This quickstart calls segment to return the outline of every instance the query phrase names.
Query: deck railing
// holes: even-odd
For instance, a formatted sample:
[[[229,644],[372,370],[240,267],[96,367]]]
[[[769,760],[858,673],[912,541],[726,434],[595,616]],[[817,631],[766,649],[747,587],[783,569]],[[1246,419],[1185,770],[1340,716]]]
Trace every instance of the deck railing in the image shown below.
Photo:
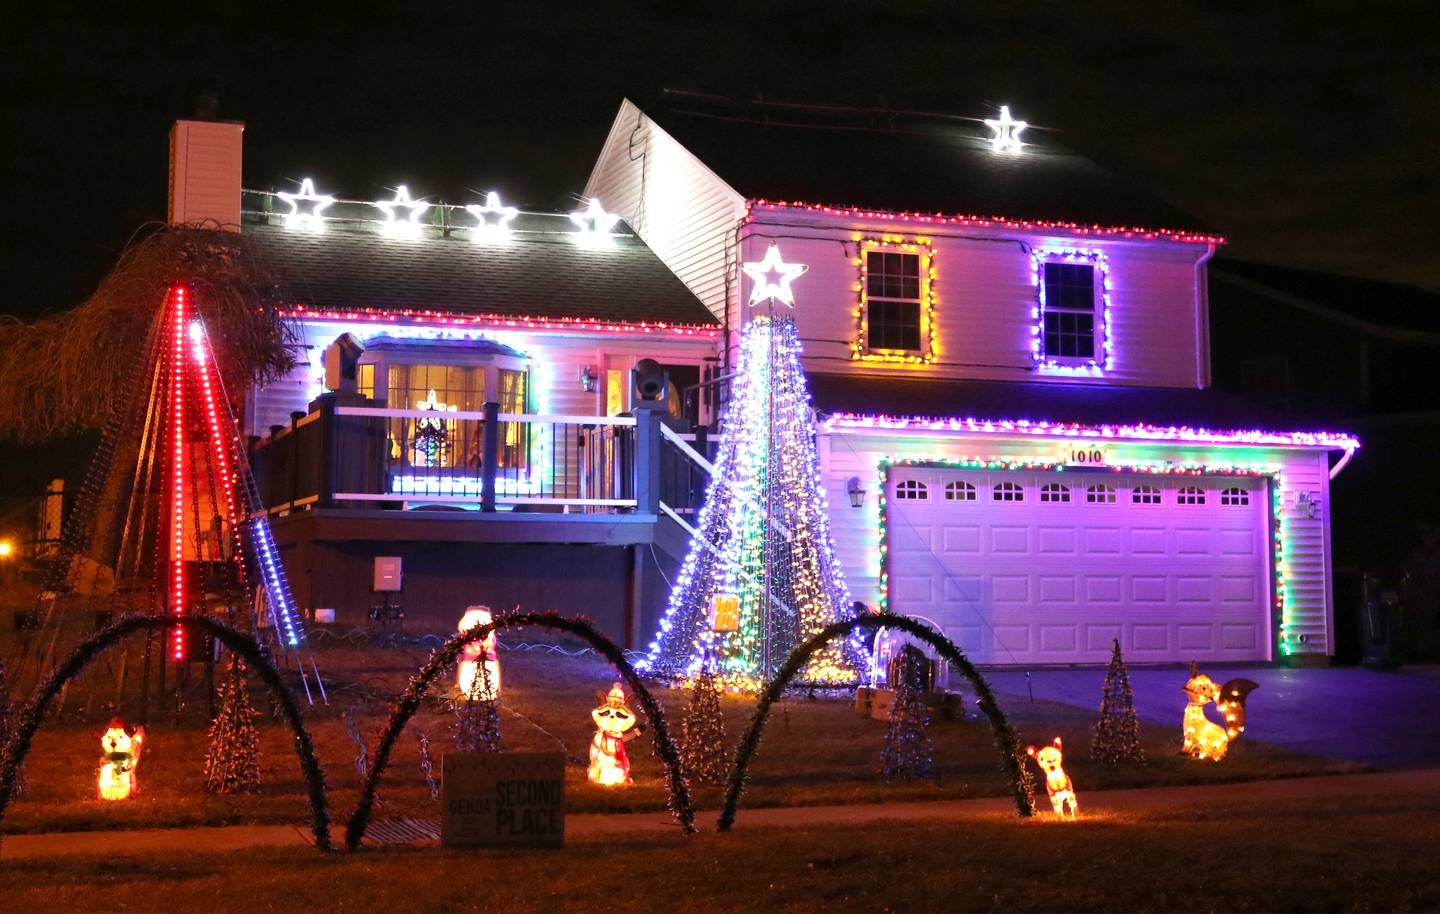
[[[703,498],[708,476],[689,455],[709,451],[705,433],[683,434],[662,426],[660,417],[642,411],[631,417],[502,413],[494,402],[470,412],[383,408],[356,396],[343,402],[330,395],[319,399],[313,412],[293,416],[290,426],[277,428],[251,451],[263,498],[275,514],[309,507],[404,508],[446,505],[489,512],[497,510],[576,513],[655,512],[661,500],[679,510],[693,513]]]

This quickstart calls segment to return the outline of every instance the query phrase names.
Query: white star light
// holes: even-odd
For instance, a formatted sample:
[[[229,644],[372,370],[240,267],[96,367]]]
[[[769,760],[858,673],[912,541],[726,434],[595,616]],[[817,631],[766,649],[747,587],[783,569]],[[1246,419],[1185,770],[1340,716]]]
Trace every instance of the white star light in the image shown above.
[[[466,205],[465,210],[477,219],[477,224],[472,233],[473,240],[480,243],[505,239],[509,234],[509,223],[519,214],[516,207],[502,205],[498,193],[489,191],[486,196],[484,205]]]
[[[620,219],[618,214],[605,212],[597,199],[591,197],[585,210],[570,213],[569,218],[580,230],[576,240],[586,244],[593,244],[603,239],[608,239],[611,230]]]
[[[284,214],[285,227],[316,232],[324,231],[323,211],[335,202],[335,196],[317,194],[312,179],[306,178],[301,181],[299,193],[293,193],[281,191],[275,194],[280,200],[290,206],[291,212]],[[309,202],[313,204],[309,211],[302,213],[299,206],[300,202]]]
[[[430,206],[428,202],[412,200],[407,186],[402,184],[397,187],[394,200],[384,202],[373,202],[372,205],[385,212],[387,218],[383,225],[383,230],[388,236],[404,238],[414,238],[419,236],[422,223],[419,219]],[[397,209],[406,209],[409,213],[401,218],[397,218]]]
[[[778,245],[772,242],[762,260],[758,262],[747,262],[742,264],[743,271],[754,283],[748,303],[752,307],[773,299],[794,308],[794,297],[791,283],[809,269],[807,264],[785,263],[781,258]]]
[[[1018,135],[1025,130],[1028,125],[1026,121],[1012,120],[1008,107],[1002,105],[1000,109],[1000,119],[984,119],[984,124],[996,133],[990,139],[992,150],[997,153],[1018,154],[1023,145]]]

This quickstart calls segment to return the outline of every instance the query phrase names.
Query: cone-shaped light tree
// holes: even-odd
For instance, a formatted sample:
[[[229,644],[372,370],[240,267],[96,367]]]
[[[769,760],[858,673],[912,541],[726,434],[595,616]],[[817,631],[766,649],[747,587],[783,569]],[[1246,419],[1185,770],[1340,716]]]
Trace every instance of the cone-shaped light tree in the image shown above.
[[[814,436],[814,418],[800,358],[800,345],[794,321],[771,313],[754,316],[743,331],[734,383],[722,422],[715,469],[691,545],[672,590],[656,636],[640,669],[662,675],[690,677],[703,667],[713,669],[722,686],[751,689],[770,677],[794,647],[827,625],[850,614],[852,605],[833,546]],[[864,647],[856,639],[832,644],[815,655],[801,675],[803,681],[816,684],[849,684],[864,666]],[[755,283],[749,303],[792,302],[789,282],[805,270],[801,265],[782,263],[774,245],[763,262],[743,265]],[[732,609],[717,612],[716,596]]]
[[[1113,643],[1112,657],[1103,687],[1100,719],[1095,726],[1090,755],[1096,760],[1112,766],[1123,763],[1143,763],[1145,758],[1139,734],[1139,723],[1133,701],[1133,692],[1128,679],[1128,673],[1117,637]]]

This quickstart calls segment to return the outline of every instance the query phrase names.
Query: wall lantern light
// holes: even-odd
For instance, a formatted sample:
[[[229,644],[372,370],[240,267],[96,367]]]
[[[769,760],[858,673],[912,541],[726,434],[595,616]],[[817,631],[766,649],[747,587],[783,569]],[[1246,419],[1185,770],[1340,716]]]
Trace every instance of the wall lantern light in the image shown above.
[[[846,486],[846,490],[849,497],[851,506],[855,508],[860,508],[864,506],[866,492],[858,476],[851,476],[847,482]]]
[[[1315,519],[1319,513],[1319,502],[1309,491],[1300,491],[1297,495],[1295,505],[1296,513],[1300,516],[1307,519]]]
[[[595,389],[597,378],[593,365],[587,364],[581,367],[579,378],[582,390],[587,393],[593,392]]]

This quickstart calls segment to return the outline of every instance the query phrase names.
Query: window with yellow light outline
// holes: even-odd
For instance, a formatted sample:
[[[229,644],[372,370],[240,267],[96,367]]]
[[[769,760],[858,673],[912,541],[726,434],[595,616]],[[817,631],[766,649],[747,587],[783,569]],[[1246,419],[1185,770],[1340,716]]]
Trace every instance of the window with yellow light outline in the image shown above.
[[[860,274],[855,285],[858,300],[855,309],[856,335],[852,343],[852,360],[901,364],[928,364],[937,357],[935,336],[934,249],[926,240],[884,236],[880,238],[855,238],[859,243],[858,256],[853,260]]]

